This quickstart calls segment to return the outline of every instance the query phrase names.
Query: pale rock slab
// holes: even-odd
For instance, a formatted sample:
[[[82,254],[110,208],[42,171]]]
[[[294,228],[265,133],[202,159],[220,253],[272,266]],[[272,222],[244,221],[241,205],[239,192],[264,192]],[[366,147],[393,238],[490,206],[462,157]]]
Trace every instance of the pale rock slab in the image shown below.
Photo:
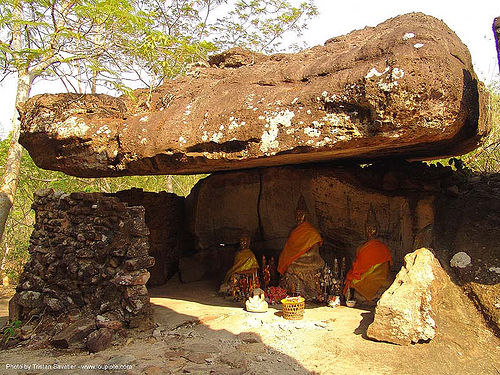
[[[383,341],[401,345],[408,345],[414,343],[425,342],[434,338],[436,334],[436,316],[439,291],[444,287],[445,283],[451,283],[449,276],[445,273],[440,264],[431,251],[425,248],[421,248],[405,256],[404,260],[405,264],[398,273],[394,282],[382,296],[376,306],[374,321],[368,328],[367,333],[368,337],[379,341]]]

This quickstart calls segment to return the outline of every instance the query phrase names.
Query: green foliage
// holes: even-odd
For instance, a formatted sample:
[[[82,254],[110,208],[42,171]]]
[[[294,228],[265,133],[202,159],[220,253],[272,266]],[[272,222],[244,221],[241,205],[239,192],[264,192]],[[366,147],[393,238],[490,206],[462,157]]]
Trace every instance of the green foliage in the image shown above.
[[[12,322],[8,322],[2,327],[2,331],[0,334],[0,349],[4,349],[8,348],[9,344],[11,344],[10,340],[17,338],[19,336],[21,329],[22,322],[19,320],[15,320]]]
[[[493,85],[488,88],[491,99],[492,126],[489,135],[483,140],[481,145],[473,151],[462,156],[445,159],[435,160],[428,163],[433,164],[439,163],[444,165],[448,164],[455,170],[459,172],[465,178],[469,176],[473,173],[500,173],[500,92],[498,88]]]
[[[191,63],[206,59],[208,54],[237,46],[248,48],[261,52],[275,52],[280,50],[282,37],[288,33],[300,35],[307,26],[307,21],[318,14],[313,0],[304,1],[294,7],[295,1],[273,0],[246,1],[238,0],[175,0],[161,2],[139,1],[134,4],[150,21],[149,27],[138,40],[130,40],[127,49],[129,66],[141,67],[132,71],[123,71],[120,77],[122,85],[134,73],[140,81],[151,87],[159,85],[166,79],[185,73]]]
[[[235,2],[234,6],[222,19],[207,28],[215,35],[214,43],[223,48],[238,46],[250,48],[256,51],[269,53],[281,50],[281,37],[286,33],[294,33],[298,36],[302,35],[302,31],[307,28],[307,22],[318,13],[313,1],[304,1],[294,7],[289,1],[277,0],[246,1],[240,0]]]
[[[0,63],[6,74],[25,69],[33,74],[33,78],[54,79],[61,80],[69,91],[82,92],[90,88],[94,91],[97,86],[112,89],[143,85],[154,88],[167,79],[183,74],[191,63],[206,59],[209,53],[237,46],[241,46],[264,52],[274,52],[281,49],[280,41],[286,33],[300,35],[306,27],[306,22],[318,13],[313,0],[307,0],[295,5],[299,1],[271,0],[175,0],[171,1],[125,0],[0,0]],[[15,50],[10,41],[15,30],[14,25],[20,25],[22,29],[22,50]],[[22,8],[21,16],[13,11],[16,5]]]
[[[6,323],[2,329],[2,332],[0,336],[0,347],[2,348],[6,348],[10,340],[16,337],[19,333],[22,323],[20,320],[16,320],[11,322]]]
[[[4,337],[7,340],[14,336],[16,330],[20,327],[22,323],[20,320],[18,320],[8,323],[6,327],[4,327],[3,332]]]
[[[492,124],[491,132],[486,138],[480,147],[461,158],[466,165],[473,170],[482,173],[500,173],[500,91],[492,85],[489,89],[491,100]]]
[[[60,172],[49,171],[38,168],[24,149],[22,157],[18,188],[15,203],[8,220],[2,245],[3,253],[7,254],[3,271],[11,279],[16,280],[22,271],[22,267],[29,259],[28,249],[30,236],[34,226],[34,214],[30,207],[33,202],[33,192],[43,188],[51,188],[55,190],[61,190],[68,193],[80,191],[89,192],[106,192],[110,193],[135,187],[154,192],[171,190],[179,196],[184,196],[188,195],[192,187],[198,180],[207,175],[177,176],[132,176],[112,178],[78,178],[66,175]],[[9,145],[9,140],[0,141],[0,171],[2,174]]]

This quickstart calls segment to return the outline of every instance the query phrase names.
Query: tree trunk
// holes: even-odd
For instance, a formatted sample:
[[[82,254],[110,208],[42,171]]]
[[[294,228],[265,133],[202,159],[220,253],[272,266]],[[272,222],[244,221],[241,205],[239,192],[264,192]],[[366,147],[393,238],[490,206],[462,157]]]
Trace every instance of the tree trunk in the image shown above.
[[[3,174],[2,183],[0,187],[0,243],[2,240],[6,223],[10,210],[13,206],[14,198],[17,189],[22,151],[22,146],[18,143],[20,131],[20,123],[18,109],[18,105],[28,99],[32,82],[32,78],[29,73],[27,65],[23,67],[20,63],[17,67],[18,71],[18,79],[15,106],[16,106],[12,120],[12,125],[11,140]],[[22,35],[22,22],[15,22],[12,26],[12,40],[11,45],[13,50],[17,52],[21,51],[23,46]],[[13,11],[14,19],[23,20],[23,1],[19,0],[14,3]]]
[[[8,276],[5,272],[5,270],[9,253],[10,252],[10,248],[6,242],[3,247],[5,247],[0,267],[0,274],[2,278],[2,283],[5,287],[6,286],[10,285],[10,280]]]
[[[0,242],[2,240],[7,219],[14,202],[14,197],[17,189],[20,166],[21,162],[22,148],[18,141],[19,140],[20,128],[19,114],[17,108],[18,104],[28,99],[31,84],[29,74],[22,72],[18,72],[18,84],[15,103],[16,107],[12,121],[12,125],[11,140],[5,165],[4,172],[0,189]]]
[[[169,193],[173,193],[174,191],[173,186],[173,182],[172,175],[167,175],[166,178],[166,191]]]
[[[98,29],[98,32],[95,37],[94,39],[94,43],[96,47],[98,50],[102,50],[103,46],[103,41],[102,34],[104,31],[105,33],[103,25],[99,25],[97,31]],[[97,90],[97,85],[98,71],[94,69],[92,72],[91,87],[91,94],[96,94]],[[99,57],[95,58],[99,60]],[[100,64],[96,64],[97,67]]]

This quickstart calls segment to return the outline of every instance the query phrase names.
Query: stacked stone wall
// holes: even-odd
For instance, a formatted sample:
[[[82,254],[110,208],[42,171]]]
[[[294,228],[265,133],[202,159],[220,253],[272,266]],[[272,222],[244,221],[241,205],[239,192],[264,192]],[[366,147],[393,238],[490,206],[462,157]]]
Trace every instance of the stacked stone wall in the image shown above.
[[[149,248],[148,229],[145,224],[145,211],[143,207],[130,207],[116,198],[97,193],[78,193],[66,194],[48,189],[35,193],[33,206],[36,216],[35,228],[31,236],[29,250],[32,259],[26,264],[15,294],[10,304],[10,316],[12,320],[20,319],[24,323],[42,317],[46,331],[49,335],[60,334],[72,322],[84,321],[87,327],[90,318],[89,333],[99,328],[116,329],[125,326],[133,327],[147,320],[151,312],[146,284],[150,276],[148,270],[154,263],[154,259],[148,255]]]
[[[150,248],[149,255],[155,258],[155,265],[149,269],[151,276],[148,282],[148,286],[152,287],[165,284],[178,270],[179,264],[179,258],[182,251],[182,244],[185,238],[184,223],[184,198],[171,193],[163,192],[156,193],[150,192],[145,192],[141,189],[135,188],[118,192],[111,195],[118,197],[121,201],[125,202],[130,206],[143,206],[145,209],[145,222],[150,232],[149,239]]]

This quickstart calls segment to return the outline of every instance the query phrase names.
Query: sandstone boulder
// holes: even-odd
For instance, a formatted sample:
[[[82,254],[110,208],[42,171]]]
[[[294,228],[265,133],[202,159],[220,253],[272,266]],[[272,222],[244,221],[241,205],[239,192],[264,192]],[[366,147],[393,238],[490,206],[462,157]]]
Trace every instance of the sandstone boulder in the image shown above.
[[[40,167],[85,177],[158,174],[183,174],[341,159],[367,160],[395,156],[425,159],[470,151],[488,130],[490,120],[483,85],[477,81],[467,48],[443,22],[419,12],[393,18],[381,24],[328,40],[325,44],[294,54],[263,55],[237,49],[212,57],[208,67],[199,67],[186,76],[169,81],[153,92],[139,90],[134,93],[136,98],[73,94],[43,95],[32,98],[21,109],[22,132],[20,141]]]
[[[106,328],[101,328],[89,334],[86,345],[88,350],[93,353],[101,351],[109,347],[113,339],[113,330]]]
[[[368,328],[367,333],[368,337],[380,341],[384,341],[402,345],[423,342],[433,339],[436,334],[436,313],[439,302],[439,293],[443,288],[445,284],[451,282],[448,276],[432,253],[427,248],[422,248],[404,256],[405,264],[397,275],[395,281],[382,296],[377,304],[374,321]]]
[[[85,318],[86,319],[81,319],[73,323],[52,338],[50,342],[53,346],[60,348],[68,348],[71,344],[79,341],[83,339],[96,329],[96,324],[93,319]]]

